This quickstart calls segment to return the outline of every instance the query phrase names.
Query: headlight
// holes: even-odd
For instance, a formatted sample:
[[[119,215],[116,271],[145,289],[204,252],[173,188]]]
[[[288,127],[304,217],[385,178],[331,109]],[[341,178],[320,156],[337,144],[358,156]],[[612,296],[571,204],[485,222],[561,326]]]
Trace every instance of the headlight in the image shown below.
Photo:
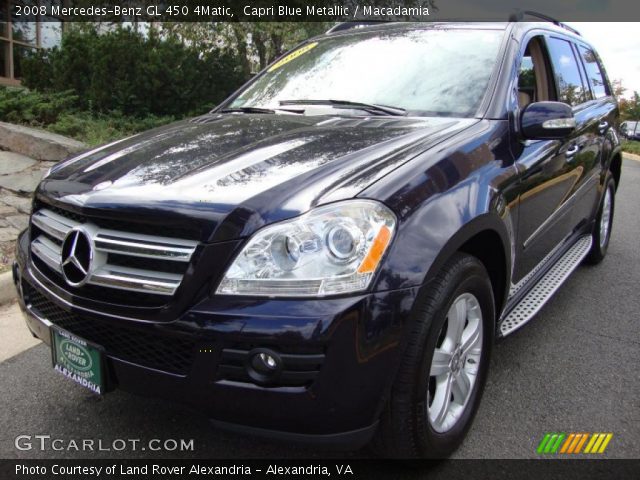
[[[268,226],[254,234],[229,268],[215,293],[228,295],[293,296],[320,296],[365,290],[369,285],[394,233],[396,222],[395,216],[384,204],[369,200],[352,200],[319,207],[295,219]]]

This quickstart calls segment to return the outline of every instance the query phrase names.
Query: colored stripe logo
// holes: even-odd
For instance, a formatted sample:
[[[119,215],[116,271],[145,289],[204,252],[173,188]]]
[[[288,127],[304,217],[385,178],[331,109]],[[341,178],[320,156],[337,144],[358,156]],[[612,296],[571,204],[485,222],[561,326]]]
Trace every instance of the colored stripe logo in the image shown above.
[[[604,453],[613,436],[613,433],[546,433],[538,446],[537,450],[537,454],[600,454]]]

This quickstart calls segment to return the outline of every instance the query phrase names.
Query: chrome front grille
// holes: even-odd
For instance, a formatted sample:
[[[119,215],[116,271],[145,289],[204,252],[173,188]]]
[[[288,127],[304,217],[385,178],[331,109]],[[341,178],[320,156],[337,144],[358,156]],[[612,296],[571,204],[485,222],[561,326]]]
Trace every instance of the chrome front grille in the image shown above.
[[[51,270],[62,277],[62,249],[63,243],[69,232],[80,227],[89,238],[93,251],[93,265],[87,276],[86,284],[102,287],[156,295],[169,296],[173,295],[182,282],[183,274],[175,271],[185,271],[197,246],[197,242],[169,237],[141,234],[102,228],[88,220],[82,223],[72,216],[65,216],[44,207],[34,213],[31,220],[33,225],[31,249],[32,255],[41,261]],[[174,262],[183,265],[185,269],[175,268]]]

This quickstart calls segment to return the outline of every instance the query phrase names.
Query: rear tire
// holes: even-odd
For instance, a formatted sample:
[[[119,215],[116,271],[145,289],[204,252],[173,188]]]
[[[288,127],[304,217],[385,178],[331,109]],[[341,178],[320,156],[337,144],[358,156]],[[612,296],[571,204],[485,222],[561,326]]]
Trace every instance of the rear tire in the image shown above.
[[[374,447],[378,454],[388,457],[413,458],[445,458],[457,449],[471,425],[479,404],[487,375],[495,327],[495,309],[491,283],[484,265],[475,257],[459,253],[450,259],[433,281],[421,291],[411,318],[406,349],[374,442]]]
[[[604,193],[601,200],[592,234],[593,243],[590,252],[586,258],[586,262],[594,265],[600,263],[606,255],[611,237],[611,231],[613,222],[615,201],[616,184],[611,174],[607,174]]]

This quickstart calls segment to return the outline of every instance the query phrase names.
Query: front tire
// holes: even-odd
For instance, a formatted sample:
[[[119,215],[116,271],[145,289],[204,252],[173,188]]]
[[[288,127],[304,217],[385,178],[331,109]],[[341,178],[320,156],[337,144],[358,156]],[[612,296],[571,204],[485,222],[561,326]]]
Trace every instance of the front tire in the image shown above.
[[[374,444],[379,453],[385,456],[407,458],[441,458],[449,456],[460,444],[471,425],[481,398],[488,371],[490,352],[494,337],[495,313],[493,293],[489,277],[482,263],[476,257],[457,253],[443,268],[433,281],[420,293],[412,316],[407,346],[387,405],[382,417]]]
[[[610,241],[614,212],[616,186],[615,181],[612,176],[608,173],[605,183],[605,188],[597,215],[592,235],[593,240],[591,249],[586,259],[588,263],[596,265],[601,262],[606,255]]]

